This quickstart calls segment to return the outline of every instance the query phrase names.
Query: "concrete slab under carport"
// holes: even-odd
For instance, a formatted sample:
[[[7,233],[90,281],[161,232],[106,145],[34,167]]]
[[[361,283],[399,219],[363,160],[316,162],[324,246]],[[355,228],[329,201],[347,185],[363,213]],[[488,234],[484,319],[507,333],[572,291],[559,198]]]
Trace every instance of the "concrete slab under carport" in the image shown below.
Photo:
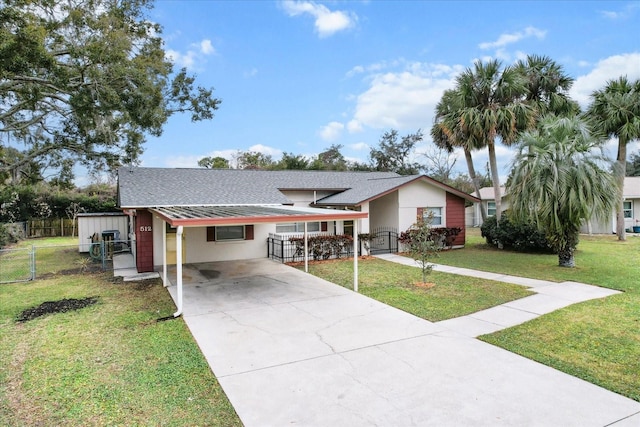
[[[426,321],[295,269],[266,259],[189,266],[184,275],[184,319],[245,426],[289,425],[383,425],[398,426],[421,425],[455,426],[464,425],[522,425],[603,426],[618,422],[627,423],[640,419],[640,404],[596,386],[509,352],[452,331],[442,325]],[[175,298],[175,286],[168,289]]]

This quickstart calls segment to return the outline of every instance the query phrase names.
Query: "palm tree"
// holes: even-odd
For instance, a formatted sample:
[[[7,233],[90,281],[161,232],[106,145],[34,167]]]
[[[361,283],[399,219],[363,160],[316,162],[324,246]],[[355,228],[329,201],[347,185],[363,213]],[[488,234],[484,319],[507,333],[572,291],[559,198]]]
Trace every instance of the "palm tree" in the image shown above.
[[[592,118],[597,129],[609,136],[617,137],[618,141],[617,166],[616,170],[619,186],[622,187],[626,173],[627,144],[632,140],[640,138],[640,79],[630,83],[625,76],[618,79],[609,81],[604,89],[598,90],[592,93],[592,102],[587,111],[587,115]],[[616,230],[619,240],[626,240],[624,221],[623,197],[622,193],[617,203],[617,221]]]
[[[521,72],[515,67],[507,67],[502,70],[500,61],[492,60],[486,62],[476,61],[473,68],[469,68],[456,78],[457,87],[456,91],[459,95],[461,108],[458,114],[462,133],[468,139],[467,144],[472,147],[488,147],[490,169],[494,192],[497,221],[501,216],[501,193],[495,147],[495,141],[498,136],[504,145],[509,145],[513,143],[520,132],[532,126],[534,122],[534,110],[523,100],[527,92],[526,81]]]
[[[477,197],[481,199],[479,179],[476,174],[473,162],[471,151],[479,147],[470,146],[470,140],[465,137],[460,125],[459,114],[461,110],[460,99],[460,95],[454,90],[446,90],[443,95],[440,101],[436,106],[436,113],[433,125],[431,129],[431,135],[434,142],[438,147],[446,150],[452,152],[455,147],[461,147],[464,152],[470,179],[471,179]],[[486,220],[486,213],[484,209],[480,209],[483,222]]]
[[[570,99],[568,92],[573,85],[574,79],[569,76],[564,72],[563,67],[547,56],[529,55],[524,59],[518,61],[515,66],[526,79],[527,91],[525,99],[536,112],[537,119],[540,119],[550,112],[558,116],[571,115],[576,115],[579,111],[579,105],[574,101]]]
[[[537,130],[525,132],[521,137],[508,189],[511,199],[511,214],[516,221],[533,221],[546,235],[551,245],[558,253],[559,265],[563,267],[575,267],[574,253],[578,242],[579,230],[582,222],[593,217],[606,218],[610,214],[620,191],[615,177],[606,170],[608,161],[602,154],[601,142],[590,134],[588,125],[577,116],[560,118],[549,116],[541,121]]]

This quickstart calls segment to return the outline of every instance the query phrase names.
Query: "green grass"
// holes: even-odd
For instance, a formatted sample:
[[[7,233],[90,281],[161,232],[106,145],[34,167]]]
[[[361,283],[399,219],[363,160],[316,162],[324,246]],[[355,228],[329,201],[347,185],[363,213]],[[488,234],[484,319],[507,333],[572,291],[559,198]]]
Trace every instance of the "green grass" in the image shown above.
[[[420,269],[377,259],[364,259],[359,262],[359,292],[370,297],[430,321],[439,321],[472,313],[530,295],[531,292],[520,286],[487,280],[434,272],[429,275],[428,280],[436,284],[433,288],[426,288],[414,285],[421,280]],[[353,282],[353,262],[348,260],[340,260],[309,265],[309,273],[351,289]]]
[[[200,425],[225,426],[242,425],[181,318],[164,322],[156,322],[157,318],[172,314],[174,307],[169,295],[159,281],[135,283],[114,283],[111,274],[55,275],[45,280],[0,286],[0,419],[3,426],[40,425]],[[90,296],[99,297],[97,304],[75,311],[46,315],[21,324],[14,321],[21,311],[44,302],[68,298],[84,298]]]
[[[465,249],[442,253],[438,263],[547,280],[582,282],[624,291],[620,295],[573,305],[515,327],[480,337],[480,339],[586,380],[636,400],[640,402],[640,238],[629,236],[626,242],[618,242],[615,236],[582,236],[576,255],[577,268],[573,269],[557,267],[557,256],[522,254],[501,251],[486,247],[477,230],[473,230]]]
[[[559,268],[557,255],[549,254],[526,254],[499,250],[488,246],[480,236],[480,229],[467,229],[467,243],[465,249],[441,252],[437,263],[511,275],[555,281],[576,281],[624,291],[640,292],[640,237],[629,236],[625,242],[619,242],[614,235],[598,236],[581,236],[575,256],[576,260],[576,268]]]

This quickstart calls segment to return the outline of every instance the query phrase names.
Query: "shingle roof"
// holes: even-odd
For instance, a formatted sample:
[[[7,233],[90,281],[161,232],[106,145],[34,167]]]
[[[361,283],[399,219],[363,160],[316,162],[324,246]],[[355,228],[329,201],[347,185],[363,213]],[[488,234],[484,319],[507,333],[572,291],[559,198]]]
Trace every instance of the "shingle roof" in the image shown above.
[[[123,208],[176,206],[241,205],[293,204],[279,189],[335,190],[337,193],[349,190],[353,196],[349,196],[350,204],[358,202],[360,197],[383,192],[388,186],[384,179],[395,178],[406,178],[392,172],[343,172],[321,171],[271,171],[224,169],[183,169],[160,168],[123,167],[118,170],[118,196],[119,206]]]

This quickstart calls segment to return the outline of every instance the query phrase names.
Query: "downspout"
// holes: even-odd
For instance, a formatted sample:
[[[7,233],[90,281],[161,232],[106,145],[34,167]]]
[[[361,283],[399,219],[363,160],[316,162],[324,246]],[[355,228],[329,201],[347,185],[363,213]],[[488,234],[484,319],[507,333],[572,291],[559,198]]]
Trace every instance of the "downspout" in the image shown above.
[[[176,237],[176,264],[177,286],[177,311],[173,315],[174,317],[178,317],[182,315],[183,311],[183,291],[182,268],[182,242],[183,226],[179,225],[177,228]]]

